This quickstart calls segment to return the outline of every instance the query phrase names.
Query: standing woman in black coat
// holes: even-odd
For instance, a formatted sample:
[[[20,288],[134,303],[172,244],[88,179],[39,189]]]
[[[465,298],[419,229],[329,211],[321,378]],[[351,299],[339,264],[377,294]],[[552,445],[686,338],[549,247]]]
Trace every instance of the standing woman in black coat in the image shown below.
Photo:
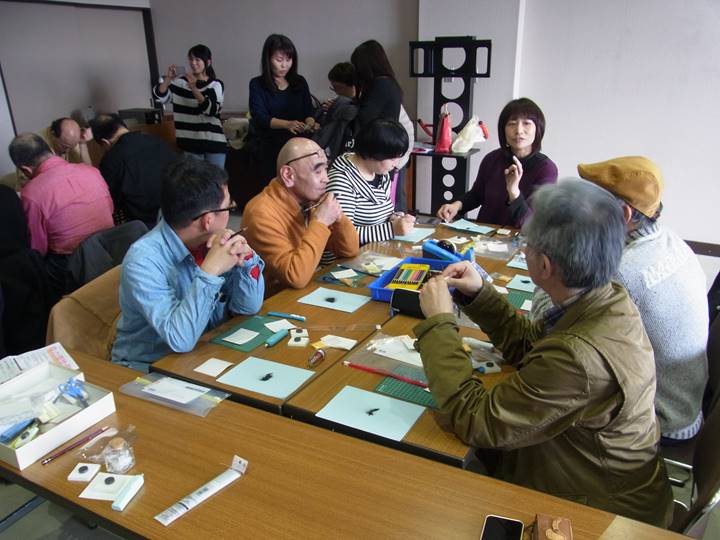
[[[351,55],[351,62],[355,69],[355,73],[359,93],[358,98],[359,110],[357,120],[357,127],[360,128],[378,118],[397,121],[399,117],[402,98],[402,92],[386,54],[381,44],[375,40],[369,40],[358,46]]]

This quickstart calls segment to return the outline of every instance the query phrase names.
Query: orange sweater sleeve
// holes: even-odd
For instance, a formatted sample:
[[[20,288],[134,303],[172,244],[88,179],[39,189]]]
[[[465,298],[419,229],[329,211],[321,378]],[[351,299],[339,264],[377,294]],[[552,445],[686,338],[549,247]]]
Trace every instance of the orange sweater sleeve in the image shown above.
[[[348,217],[343,213],[338,221],[331,226],[331,237],[327,248],[335,254],[337,258],[354,257],[359,253],[359,238],[357,230]]]

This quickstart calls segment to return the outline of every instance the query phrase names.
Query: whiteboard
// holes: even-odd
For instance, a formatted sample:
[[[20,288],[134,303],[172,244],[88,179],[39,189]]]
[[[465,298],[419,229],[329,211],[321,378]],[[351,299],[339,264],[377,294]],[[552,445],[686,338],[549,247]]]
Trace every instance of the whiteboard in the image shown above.
[[[119,109],[151,106],[151,83],[142,11],[41,3],[4,2],[0,4],[0,57],[8,99],[18,133],[28,131],[38,131],[49,125],[54,118],[69,116],[72,111],[92,107],[96,111],[115,111]],[[3,136],[6,129],[3,119]]]

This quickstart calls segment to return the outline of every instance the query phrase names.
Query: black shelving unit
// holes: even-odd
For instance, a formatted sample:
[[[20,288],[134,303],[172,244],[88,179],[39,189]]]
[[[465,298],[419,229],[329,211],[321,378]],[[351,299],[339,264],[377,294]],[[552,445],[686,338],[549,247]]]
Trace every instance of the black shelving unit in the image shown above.
[[[455,128],[461,130],[472,115],[473,105],[473,79],[490,77],[492,40],[479,40],[472,36],[460,36],[458,37],[436,37],[434,41],[410,41],[410,76],[416,78],[434,78],[433,111],[433,121],[437,121],[442,106],[447,103],[455,103],[463,112],[463,122]],[[464,194],[468,183],[469,169],[468,157],[478,151],[472,150],[466,154],[416,153],[416,157],[429,156],[432,160],[432,172],[431,213],[435,213],[442,204],[455,200]],[[463,92],[453,99],[442,94],[443,78],[459,78],[464,82]],[[459,67],[452,69],[443,65],[443,52],[449,49],[463,49],[465,56],[464,62]],[[484,49],[486,56],[485,66],[477,67],[479,49]],[[443,158],[455,158],[455,166],[449,169],[443,165]],[[442,180],[448,176],[452,176],[452,182],[449,186]]]

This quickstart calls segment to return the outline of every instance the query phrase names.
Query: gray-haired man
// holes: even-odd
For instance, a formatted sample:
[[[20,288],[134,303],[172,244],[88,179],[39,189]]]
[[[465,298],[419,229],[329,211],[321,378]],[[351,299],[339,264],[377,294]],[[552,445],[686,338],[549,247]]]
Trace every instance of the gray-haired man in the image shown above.
[[[511,305],[467,263],[455,263],[424,287],[419,298],[426,320],[414,329],[432,394],[460,438],[473,446],[503,450],[499,476],[503,479],[663,527],[668,525],[672,516],[672,494],[657,448],[660,432],[654,410],[655,372],[650,345],[637,310],[623,287],[610,282],[618,267],[625,237],[622,210],[612,195],[581,179],[539,189],[533,200],[534,215],[524,227],[529,274],[550,295],[555,306],[536,324],[517,314]],[[517,371],[490,390],[472,376],[472,366],[459,338],[449,287],[455,287],[455,298],[469,317],[477,323]]]

